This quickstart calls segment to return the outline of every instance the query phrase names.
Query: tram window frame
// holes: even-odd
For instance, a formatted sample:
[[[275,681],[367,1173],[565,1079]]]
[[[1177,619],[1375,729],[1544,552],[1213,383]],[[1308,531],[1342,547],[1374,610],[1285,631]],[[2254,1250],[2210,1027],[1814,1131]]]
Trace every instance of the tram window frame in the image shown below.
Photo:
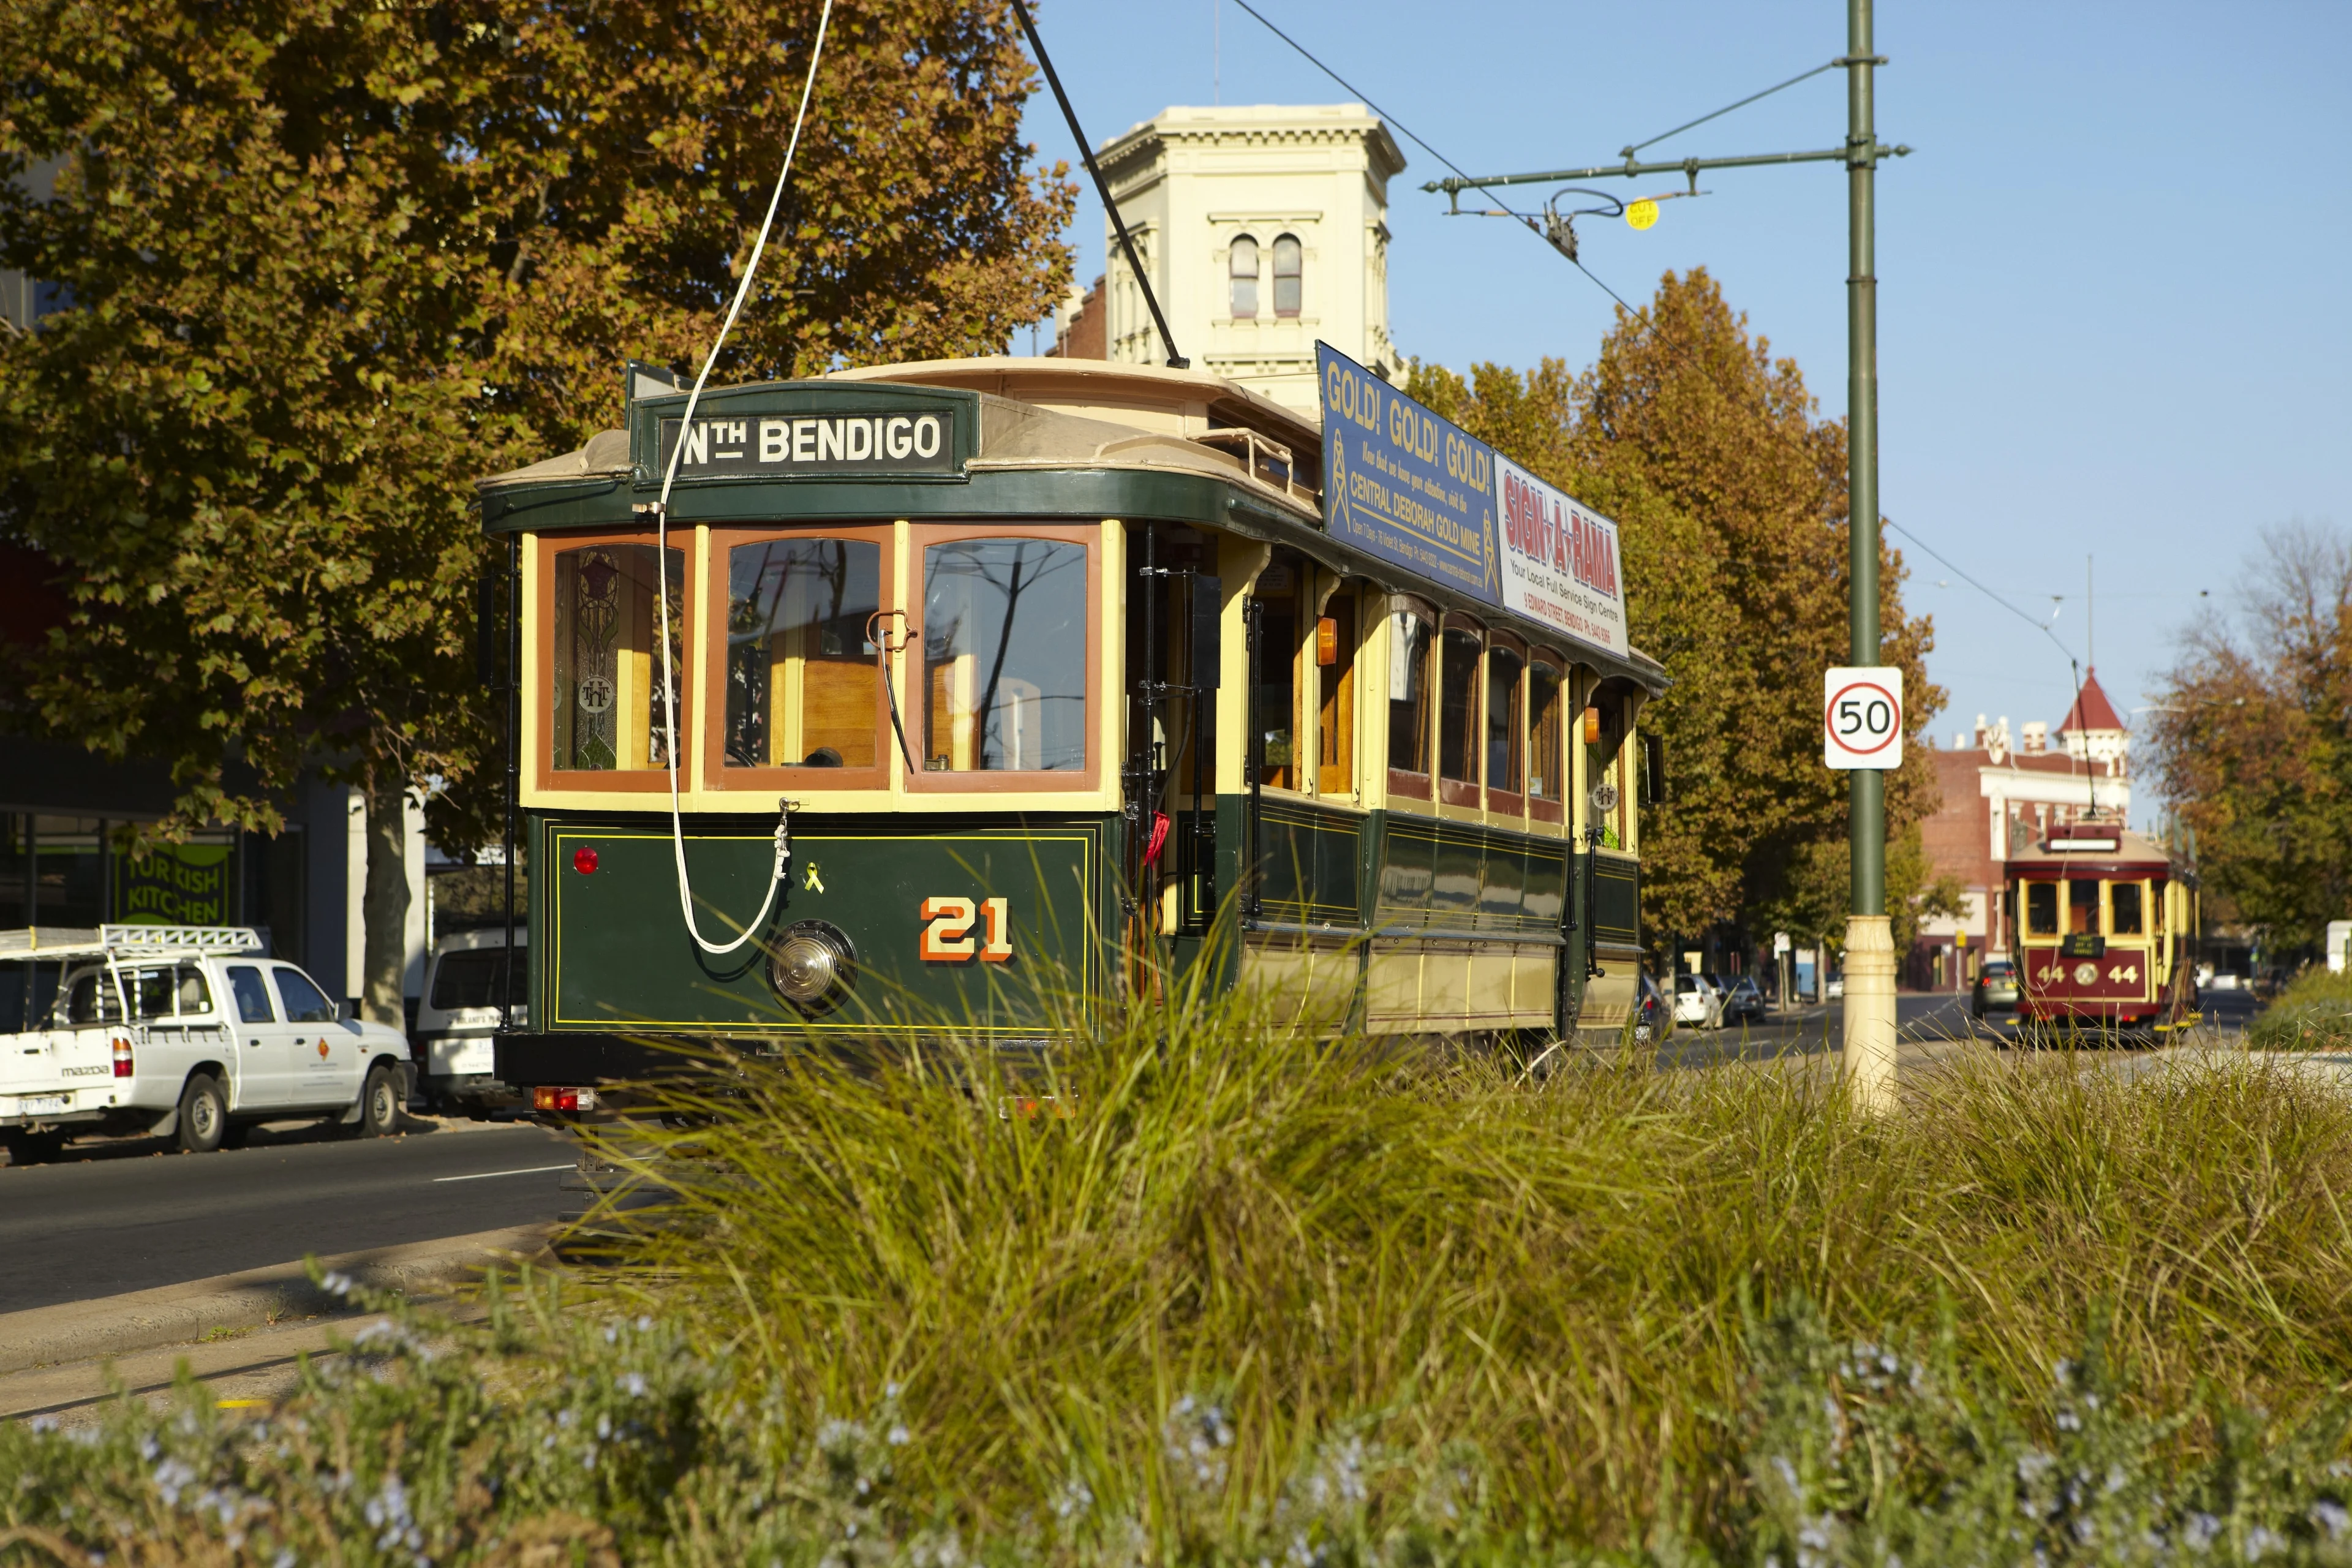
[[[2102,917],[2105,904],[2103,880],[2095,876],[2070,878],[2064,907],[2065,929],[2063,934],[2102,934],[2104,930]]]
[[[1442,617],[1433,605],[1420,599],[1391,595],[1383,618],[1384,644],[1389,662],[1384,720],[1388,794],[1393,796],[1425,802],[1433,799],[1433,752],[1436,723],[1436,656]],[[1412,656],[1410,647],[1399,647],[1398,639],[1406,635],[1400,620],[1416,621],[1427,633],[1419,656],[1420,699],[1407,720],[1415,731],[1412,749],[1406,761],[1419,765],[1400,765],[1397,743],[1402,706],[1396,695],[1398,672],[1408,668]]]
[[[1634,716],[1631,702],[1617,681],[1606,678],[1592,679],[1585,688],[1583,701],[1577,708],[1575,744],[1582,749],[1584,766],[1577,809],[1579,826],[1596,835],[1588,841],[1594,847],[1619,854],[1634,854],[1634,822],[1627,762],[1634,731]],[[1605,778],[1615,787],[1615,804],[1604,813],[1592,803],[1592,793]],[[1588,709],[1599,714],[1600,739],[1590,743],[1583,740],[1582,715]]]
[[[1490,629],[1481,665],[1483,721],[1481,727],[1481,768],[1487,812],[1502,816],[1525,816],[1526,810],[1528,751],[1528,671],[1532,662],[1525,640],[1509,632]],[[1501,737],[1517,766],[1517,789],[1500,787],[1494,781],[1495,748],[1498,739],[1495,719],[1496,662],[1498,655],[1517,660],[1517,671],[1511,687],[1511,707]]]
[[[1360,639],[1361,595],[1357,586],[1343,581],[1322,603],[1313,622],[1310,647],[1315,656],[1305,664],[1314,674],[1317,709],[1316,741],[1316,784],[1318,796],[1349,796],[1357,793],[1356,664]],[[1327,618],[1335,622],[1335,658],[1327,666],[1320,658],[1320,623]]]
[[[1439,804],[1478,810],[1483,805],[1484,696],[1487,628],[1474,617],[1453,612],[1445,616],[1437,637],[1435,779]],[[1465,658],[1469,673],[1458,734],[1468,777],[1447,772],[1446,747],[1450,729],[1448,688],[1457,650]]]
[[[1101,719],[1103,693],[1102,525],[1024,522],[1010,519],[988,522],[919,523],[909,525],[902,607],[914,634],[898,655],[892,678],[908,742],[919,765],[904,776],[908,793],[929,795],[1031,793],[1080,794],[1098,790],[1105,764]],[[925,670],[926,564],[930,548],[965,541],[1033,539],[1080,544],[1086,551],[1084,664],[1085,700],[1083,728],[1086,748],[1084,766],[1076,770],[927,770],[919,764],[929,754],[929,689]]]
[[[2144,938],[2148,934],[2147,899],[2145,884],[2135,879],[2118,879],[2106,882],[2107,920],[2106,926],[2107,934],[2123,937]],[[2129,893],[2134,913],[2131,929],[2124,929],[2118,895]]]
[[[1527,796],[1527,814],[1532,821],[1557,826],[1563,823],[1571,774],[1565,748],[1572,685],[1571,666],[1557,649],[1539,647],[1531,649],[1526,670],[1528,728],[1526,771],[1530,785]],[[1546,751],[1545,725],[1535,708],[1535,687],[1538,670],[1548,671],[1554,684],[1549,720],[1549,755]],[[1538,778],[1550,780],[1555,792],[1548,795],[1532,787]]]
[[[2022,928],[2025,936],[2055,939],[2061,935],[2058,882],[2053,879],[2024,881]],[[2037,907],[2046,903],[2046,910]]]
[[[747,766],[730,764],[726,759],[727,641],[724,618],[713,617],[716,633],[707,640],[701,689],[713,694],[719,719],[706,729],[700,761],[702,787],[716,790],[740,789],[771,790],[781,785],[810,789],[863,790],[886,788],[898,742],[890,722],[887,695],[879,678],[883,655],[876,653],[876,762],[871,767],[832,767],[774,763]],[[781,540],[841,541],[879,544],[877,601],[887,616],[898,594],[894,528],[885,524],[836,524],[811,521],[711,528],[704,589],[707,605],[731,606],[730,560],[733,548]]]
[[[660,794],[669,788],[667,765],[605,769],[557,768],[553,762],[557,613],[557,557],[571,552],[604,546],[656,547],[656,531],[649,527],[615,530],[552,531],[537,535],[534,558],[536,624],[533,652],[535,668],[525,700],[526,722],[523,742],[531,754],[530,787],[542,791],[579,791],[620,794]],[[700,646],[701,596],[696,590],[694,528],[684,525],[671,528],[668,548],[681,556],[679,653],[675,675],[679,688],[677,722],[682,788],[698,788],[703,781],[685,764],[696,755],[695,727],[699,710],[694,650]],[[651,668],[658,668],[658,647],[650,650]]]

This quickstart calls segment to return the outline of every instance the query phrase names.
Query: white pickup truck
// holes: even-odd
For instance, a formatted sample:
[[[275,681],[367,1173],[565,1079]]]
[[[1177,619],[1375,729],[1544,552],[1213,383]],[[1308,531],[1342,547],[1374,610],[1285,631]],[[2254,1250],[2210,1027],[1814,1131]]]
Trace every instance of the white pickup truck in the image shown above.
[[[267,957],[252,929],[109,925],[94,931],[42,928],[0,931],[0,1137],[14,1163],[44,1157],[76,1135],[141,1133],[173,1137],[182,1150],[203,1152],[235,1144],[255,1122],[333,1116],[366,1137],[393,1131],[410,1089],[409,1049],[401,1032],[380,1024],[348,1021],[299,967]]]

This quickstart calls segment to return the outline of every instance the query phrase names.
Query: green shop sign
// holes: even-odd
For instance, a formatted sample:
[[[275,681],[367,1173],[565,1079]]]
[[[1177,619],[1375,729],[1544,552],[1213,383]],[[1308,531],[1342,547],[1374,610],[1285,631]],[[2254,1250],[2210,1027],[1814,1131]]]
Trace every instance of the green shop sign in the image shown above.
[[[231,923],[233,913],[233,847],[228,843],[196,843],[157,846],[143,860],[125,855],[116,857],[115,920],[121,923],[181,926],[215,926]]]

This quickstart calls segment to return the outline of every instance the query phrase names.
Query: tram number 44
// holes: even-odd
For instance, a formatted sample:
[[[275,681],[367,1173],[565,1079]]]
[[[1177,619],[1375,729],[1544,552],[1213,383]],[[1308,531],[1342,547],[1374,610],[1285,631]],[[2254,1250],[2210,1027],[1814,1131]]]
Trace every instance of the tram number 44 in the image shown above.
[[[919,957],[926,963],[1007,962],[1012,956],[1008,900],[999,896],[978,900],[960,896],[926,897],[920,907],[920,917],[925,923],[919,943]],[[977,937],[972,931],[976,923],[983,928]]]
[[[2034,974],[2037,982],[2046,984],[2061,981],[2071,977],[2078,984],[2093,984],[2098,978],[2095,965],[2086,963],[2071,965],[2060,963],[2045,965]],[[2136,984],[2139,978],[2136,963],[2116,964],[2107,971],[2105,978],[2114,983]],[[2082,972],[2087,969],[2091,972],[2087,976]]]

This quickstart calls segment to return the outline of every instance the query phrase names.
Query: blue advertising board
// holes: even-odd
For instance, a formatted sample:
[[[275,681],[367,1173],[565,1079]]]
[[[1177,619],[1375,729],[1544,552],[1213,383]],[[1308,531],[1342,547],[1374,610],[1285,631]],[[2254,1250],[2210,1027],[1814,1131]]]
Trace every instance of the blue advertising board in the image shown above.
[[[1496,464],[1493,449],[1400,392],[1345,355],[1318,342],[1318,373],[1323,426],[1325,531],[1374,555],[1492,605],[1503,602],[1496,549]]]

